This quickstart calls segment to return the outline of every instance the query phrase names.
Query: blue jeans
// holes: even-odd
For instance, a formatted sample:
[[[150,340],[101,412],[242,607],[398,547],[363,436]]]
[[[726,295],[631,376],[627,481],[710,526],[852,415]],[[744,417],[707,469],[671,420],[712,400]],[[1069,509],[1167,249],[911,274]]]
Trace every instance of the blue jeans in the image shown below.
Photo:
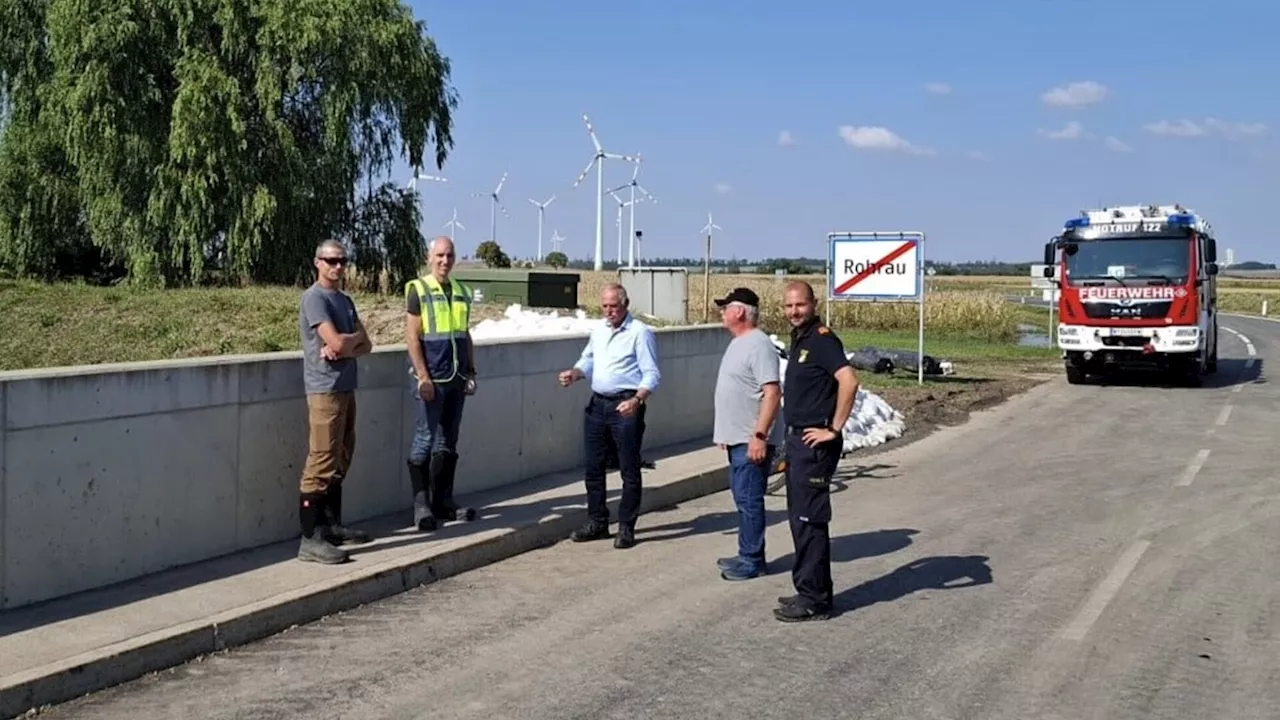
[[[765,562],[765,508],[764,497],[767,481],[767,470],[775,448],[767,445],[765,458],[758,464],[749,460],[747,454],[748,445],[744,443],[729,446],[727,450],[731,473],[730,482],[731,493],[739,514],[738,555],[749,564],[760,565]]]
[[[410,381],[410,392],[415,401],[415,427],[408,460],[415,464],[426,464],[432,454],[447,452],[456,455],[459,432],[465,401],[465,378],[456,377],[448,382],[436,384],[434,397],[431,402],[424,402],[418,393],[416,380]]]

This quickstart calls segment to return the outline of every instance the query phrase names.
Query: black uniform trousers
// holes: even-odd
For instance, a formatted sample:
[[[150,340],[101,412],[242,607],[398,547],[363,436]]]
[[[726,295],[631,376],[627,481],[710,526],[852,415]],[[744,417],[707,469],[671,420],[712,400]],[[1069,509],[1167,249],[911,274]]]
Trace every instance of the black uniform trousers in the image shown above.
[[[641,448],[646,406],[642,403],[631,417],[624,417],[617,410],[618,403],[635,396],[635,391],[624,391],[614,395],[605,395],[593,392],[585,409],[584,426],[585,484],[588,514],[591,520],[605,525],[609,522],[609,513],[607,505],[606,477],[611,455],[616,456],[622,481],[622,490],[618,511],[618,521],[621,525],[634,527],[639,514],[642,496],[641,461]]]
[[[811,609],[825,609],[830,607],[833,599],[829,526],[831,520],[830,485],[841,456],[842,439],[838,438],[811,448],[803,443],[803,429],[788,427],[785,446],[787,459],[786,478],[787,507],[795,552],[792,574],[793,584],[802,604]]]

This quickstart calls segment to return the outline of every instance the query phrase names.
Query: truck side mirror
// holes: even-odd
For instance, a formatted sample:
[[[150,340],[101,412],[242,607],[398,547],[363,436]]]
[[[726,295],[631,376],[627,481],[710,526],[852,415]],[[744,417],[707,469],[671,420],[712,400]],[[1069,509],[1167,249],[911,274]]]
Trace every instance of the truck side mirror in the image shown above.
[[[1042,276],[1045,278],[1052,278],[1055,274],[1053,265],[1046,265],[1042,270]]]
[[[1055,251],[1054,242],[1045,243],[1044,248],[1043,263],[1048,266],[1052,266],[1055,261]]]
[[[1206,240],[1205,251],[1206,256],[1205,259],[1207,263],[1216,263],[1216,240],[1211,238]]]
[[[1215,276],[1219,274],[1219,265],[1215,262],[1211,262],[1207,267],[1207,271],[1209,276]]]

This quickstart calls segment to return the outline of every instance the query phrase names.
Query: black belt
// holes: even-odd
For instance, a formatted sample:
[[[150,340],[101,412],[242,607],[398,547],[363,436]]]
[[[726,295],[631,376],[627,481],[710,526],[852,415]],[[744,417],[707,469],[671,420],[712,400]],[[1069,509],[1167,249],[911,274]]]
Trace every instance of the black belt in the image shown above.
[[[816,428],[826,429],[830,426],[822,424],[810,424],[806,425],[787,425],[786,430],[787,434],[803,434],[804,430]]]
[[[593,396],[600,399],[611,402],[620,402],[633,397],[637,394],[637,390],[623,390],[613,394],[606,394],[595,392],[593,390]]]

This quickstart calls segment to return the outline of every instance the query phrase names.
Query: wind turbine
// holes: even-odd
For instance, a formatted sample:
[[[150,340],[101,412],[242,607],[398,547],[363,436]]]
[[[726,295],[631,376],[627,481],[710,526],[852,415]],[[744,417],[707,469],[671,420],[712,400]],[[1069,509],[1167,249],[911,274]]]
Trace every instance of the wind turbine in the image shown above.
[[[595,148],[595,152],[586,167],[574,183],[573,187],[577,187],[591,170],[594,164],[597,172],[596,207],[596,226],[594,260],[594,271],[602,271],[603,239],[603,227],[602,222],[604,188],[603,179],[603,160],[608,159],[614,159],[638,163],[638,159],[629,156],[605,152],[595,133],[588,116],[584,113],[583,118],[592,142]]]
[[[723,230],[720,226],[714,224],[711,212],[708,212],[708,224],[702,228],[702,232],[706,234],[706,245],[704,265],[704,321],[709,321],[710,317],[710,265],[712,249],[712,236],[713,230]]]
[[[466,230],[465,226],[457,220],[457,212],[456,207],[453,210],[452,219],[444,224],[442,227],[450,229],[450,239],[456,239],[456,230],[459,229]]]
[[[551,244],[553,252],[562,252],[564,237],[560,236],[557,230],[553,230],[553,234],[551,238]]]
[[[422,174],[421,172],[415,171],[408,183],[406,185],[406,189],[411,190],[416,190],[416,184],[418,180],[428,180],[442,182],[449,182],[445,177]]]
[[[617,256],[619,268],[622,264],[623,230],[622,216],[624,208],[631,207],[632,216],[634,217],[634,204],[638,201],[634,199],[625,202],[612,190],[608,192],[615,200],[618,204],[617,215],[616,221],[618,230],[618,252]]]
[[[637,189],[650,201],[657,205],[657,199],[636,181],[641,164],[643,158],[638,154],[636,163],[631,181],[610,191],[612,193],[627,187],[631,187],[630,206],[630,232],[628,244],[628,267],[635,268],[636,243],[635,232],[635,204],[637,200],[636,193]]]
[[[539,203],[532,199],[528,199],[534,206],[538,208],[538,238],[536,262],[541,262],[543,258],[543,224],[545,208],[551,204],[557,197],[553,194],[548,200],[543,203]]]
[[[486,197],[492,199],[491,210],[491,236],[489,239],[496,243],[496,213],[499,208],[505,217],[510,218],[505,208],[501,203],[500,192],[507,178],[507,174],[505,171],[496,188],[491,193],[472,193],[476,197]]]

